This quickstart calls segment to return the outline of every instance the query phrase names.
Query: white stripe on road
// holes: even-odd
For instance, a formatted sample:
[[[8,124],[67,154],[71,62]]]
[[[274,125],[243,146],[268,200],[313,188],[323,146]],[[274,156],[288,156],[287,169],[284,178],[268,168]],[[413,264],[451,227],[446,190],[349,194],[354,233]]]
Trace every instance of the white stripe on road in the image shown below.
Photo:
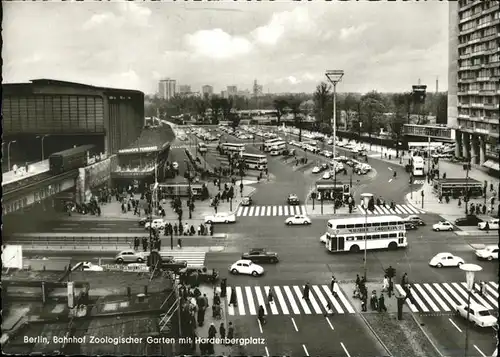
[[[237,297],[239,314],[241,315],[245,315],[246,314],[244,305],[244,301],[242,291],[240,287],[237,287],[235,288]]]
[[[390,214],[390,213],[389,209],[383,206],[381,208],[384,212],[386,214]]]
[[[257,314],[254,303],[253,296],[251,289],[251,287],[247,286],[245,289],[246,294],[249,308],[250,312],[251,315],[255,315]]]
[[[267,206],[267,211],[266,216],[271,216],[271,214],[272,206]]]
[[[498,284],[496,284],[492,282],[491,281],[488,285],[487,283],[486,286],[487,290],[492,294],[498,299],[499,296],[498,291]],[[494,288],[493,288],[489,285],[490,284],[493,285]]]
[[[293,286],[293,288],[303,309],[306,314],[311,314],[309,307],[304,299],[302,299],[302,292],[301,292],[299,287],[297,286]]]
[[[404,213],[402,214],[410,213],[406,211],[404,207],[398,204],[395,206],[402,212],[400,213]]]
[[[289,311],[285,301],[281,292],[281,291],[278,286],[275,286],[274,288],[280,304],[282,310],[285,315],[289,315]]]
[[[349,312],[350,313],[355,313],[355,311],[354,309],[341,290],[338,284],[335,284],[334,290],[340,298],[344,306]]]
[[[487,309],[492,310],[493,308],[477,293],[473,293],[471,296],[471,298],[475,298],[479,303],[480,304],[487,308]],[[467,289],[467,285],[464,281],[462,284],[466,290]]]
[[[342,342],[341,341],[341,345],[343,349],[347,356],[347,357],[351,357],[348,351]]]
[[[309,291],[309,299],[313,307],[313,308],[317,314],[322,314],[322,312],[323,312],[318,304],[315,299],[313,295]]]
[[[284,206],[284,215],[286,216],[290,215],[289,214],[288,206]]]
[[[399,205],[396,205],[395,210],[397,214],[403,214],[403,212],[398,208],[400,207],[396,207]]]
[[[486,353],[485,355],[475,344],[474,347],[478,352],[479,352],[482,357],[486,357]]]
[[[446,290],[448,290],[453,297],[458,301],[460,305],[466,305],[465,301],[454,291],[448,283],[443,283],[442,285],[444,286]]]
[[[261,208],[260,206],[256,206],[255,209],[255,216],[259,216],[260,214],[260,208]]]
[[[254,211],[255,207],[250,207],[248,216],[253,216],[254,215]]]
[[[229,315],[234,316],[235,312],[234,310],[234,306],[229,304],[230,299],[231,295],[232,292],[231,287],[227,287],[226,290],[226,297],[228,300],[228,311]]]
[[[375,205],[375,209],[379,214],[383,214],[384,213],[378,205]]]
[[[431,284],[424,283],[423,286],[429,291],[439,304],[445,312],[446,311],[450,311],[450,310],[446,304],[444,302],[434,290],[430,285]]]
[[[420,293],[434,311],[435,312],[439,312],[440,310],[437,306],[431,299],[429,296],[425,291],[420,285],[421,284],[413,284],[413,285]]]
[[[292,292],[289,286],[284,286],[283,288],[288,298],[289,303],[290,302],[292,309],[295,314],[300,314],[300,311],[296,303]]]
[[[454,322],[454,321],[450,318],[448,319],[453,326],[461,333],[462,333],[462,331]]]
[[[408,306],[412,312],[418,312],[418,309],[413,305],[409,299],[408,297],[405,301]],[[397,284],[395,284],[395,286],[401,296],[406,296],[406,294],[404,290],[401,285]]]
[[[280,206],[278,208],[278,215],[281,216],[283,215],[283,208],[284,207]]]
[[[407,207],[407,209],[411,210],[413,213],[418,214],[420,213],[420,211],[412,206],[410,205],[405,206]]]
[[[310,356],[309,355],[308,351],[305,345],[304,344],[302,345],[306,356]],[[298,333],[298,330],[296,327],[297,331]],[[294,324],[295,326],[295,321]]]
[[[396,212],[391,208],[389,208],[389,212],[392,214],[396,214]]]
[[[277,214],[277,206],[273,206],[273,216],[276,216]]]
[[[364,209],[363,209],[361,205],[358,205],[358,209],[360,212],[360,213],[364,215],[366,213]]]
[[[259,286],[255,286],[255,292],[259,306],[263,306],[264,312],[267,316],[267,310],[265,300],[263,296]]]
[[[240,216],[242,215],[243,207],[239,207],[237,211],[237,214],[235,215]]]
[[[242,216],[247,216],[249,208],[250,207],[244,207]]]
[[[329,299],[330,300],[337,311],[339,313],[343,313],[343,309],[342,308],[333,295],[330,290],[328,286],[324,285],[322,287]],[[326,304],[325,305],[326,307]]]
[[[302,210],[301,214],[306,215],[306,209],[305,205],[302,205],[301,208],[301,212]]]
[[[269,304],[271,309],[271,311],[273,315],[277,315],[279,313],[275,302]],[[266,296],[266,297],[269,296],[270,287],[269,286],[265,286],[264,288]],[[274,293],[273,295],[275,295]]]
[[[455,301],[446,293],[438,283],[433,283],[434,288],[446,299],[452,308],[452,309],[456,309],[457,305]],[[445,311],[449,311],[451,310],[447,310]]]

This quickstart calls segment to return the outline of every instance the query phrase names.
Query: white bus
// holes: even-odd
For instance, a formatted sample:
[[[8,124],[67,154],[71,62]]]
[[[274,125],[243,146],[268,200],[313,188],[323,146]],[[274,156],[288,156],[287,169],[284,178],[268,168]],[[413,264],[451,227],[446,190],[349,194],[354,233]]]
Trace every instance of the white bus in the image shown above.
[[[248,168],[249,169],[262,170],[266,170],[268,161],[267,160],[267,156],[258,154],[242,153],[242,157]]]
[[[425,163],[423,158],[419,156],[414,156],[412,159],[412,173],[414,177],[420,177],[425,176],[425,170],[424,172]]]
[[[264,143],[264,151],[267,152],[271,151],[271,149],[277,142],[281,142],[282,140],[278,138],[276,138],[274,139],[266,140]]]
[[[233,143],[223,143],[221,146],[223,153],[240,153],[240,156],[245,150],[245,144]]]
[[[206,153],[208,149],[207,148],[206,144],[203,142],[199,142],[198,145],[198,151],[201,153]]]
[[[404,218],[392,215],[387,216],[370,216],[366,217],[360,216],[352,218],[338,219],[328,220],[326,237],[320,241],[326,241],[325,246],[329,252],[357,252],[365,250],[365,231],[366,233],[366,249],[395,249],[408,246],[407,241],[405,223]]]
[[[275,156],[283,154],[287,149],[287,146],[285,141],[280,141],[273,143],[270,149],[270,154],[271,156]]]

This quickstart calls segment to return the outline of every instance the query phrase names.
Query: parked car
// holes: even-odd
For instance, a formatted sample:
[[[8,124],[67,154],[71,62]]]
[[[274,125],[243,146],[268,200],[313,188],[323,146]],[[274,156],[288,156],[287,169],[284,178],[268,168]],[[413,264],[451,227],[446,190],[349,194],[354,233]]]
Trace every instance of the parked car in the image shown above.
[[[273,252],[268,252],[266,249],[262,248],[253,248],[248,252],[243,253],[241,259],[250,260],[254,263],[277,263],[279,262],[279,258],[277,253]]]
[[[242,198],[242,200],[241,205],[244,206],[248,206],[252,205],[253,202],[251,198],[252,197],[246,196]]]
[[[476,226],[481,222],[483,222],[483,220],[474,215],[467,215],[469,216],[459,218],[455,220],[455,225],[460,226]]]
[[[486,222],[481,222],[477,225],[479,230],[485,230],[486,228],[486,223],[488,223],[489,229],[492,230],[499,230],[499,219],[492,219]]]
[[[440,221],[432,226],[433,230],[436,231],[453,231],[453,226],[450,222],[446,221]]]
[[[145,261],[145,257],[144,253],[132,250],[133,249],[128,249],[122,251],[115,256],[115,259],[116,263],[136,263],[134,262],[142,263]]]
[[[430,260],[429,265],[433,267],[439,267],[437,268],[446,267],[457,267],[465,263],[463,259],[450,253],[438,253]]]
[[[198,274],[198,281],[201,283],[215,283],[219,277],[219,273],[214,269],[208,269],[205,267],[186,267],[179,270],[178,273],[180,276],[181,281],[189,281],[190,276],[196,273]]]
[[[235,214],[230,213],[226,212],[220,212],[222,213],[217,213],[213,215],[207,216],[205,218],[205,223],[211,224],[212,223],[235,223],[236,221]]]
[[[255,276],[260,276],[264,274],[264,268],[261,266],[254,263],[250,260],[244,259],[240,260],[239,260],[233,264],[229,267],[229,272],[230,272],[235,275],[240,274],[250,275]]]
[[[498,260],[498,256],[499,246],[497,245],[489,245],[484,248],[476,250],[475,253],[478,259],[482,259],[490,261],[493,260]]]
[[[288,225],[309,225],[312,223],[310,218],[304,215],[295,215],[295,216],[287,218],[285,221],[285,224]]]
[[[469,305],[465,304],[458,305],[456,309],[457,315],[467,319],[468,316],[470,321],[476,326],[483,327],[491,327],[496,326],[498,322],[498,318],[492,315],[487,308],[475,302],[471,302]]]

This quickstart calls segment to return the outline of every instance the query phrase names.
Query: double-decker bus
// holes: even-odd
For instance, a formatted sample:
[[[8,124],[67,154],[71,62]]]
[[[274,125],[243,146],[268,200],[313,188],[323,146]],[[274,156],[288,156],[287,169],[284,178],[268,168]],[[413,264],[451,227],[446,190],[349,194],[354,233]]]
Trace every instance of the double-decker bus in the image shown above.
[[[425,176],[425,170],[424,172],[425,164],[423,157],[419,156],[415,156],[411,159],[412,165],[412,173],[414,177],[420,177]]]
[[[376,249],[395,249],[408,246],[407,241],[405,223],[404,219],[400,217],[391,215],[385,216],[360,216],[352,218],[338,219],[328,220],[326,236],[320,241],[326,241],[325,246],[329,252],[358,252],[365,249],[365,243],[367,250]]]
[[[283,154],[287,149],[287,146],[285,141],[278,141],[273,143],[270,149],[270,154],[271,156],[275,156]]]
[[[282,139],[276,138],[268,140],[267,139],[264,143],[264,151],[267,152],[271,151],[271,149],[276,143],[281,142],[282,142]]]
[[[223,143],[221,146],[223,153],[238,153],[241,155],[245,150],[245,144],[233,143]]]
[[[243,152],[242,157],[248,169],[262,170],[266,170],[267,168],[267,159],[266,155],[244,153]]]

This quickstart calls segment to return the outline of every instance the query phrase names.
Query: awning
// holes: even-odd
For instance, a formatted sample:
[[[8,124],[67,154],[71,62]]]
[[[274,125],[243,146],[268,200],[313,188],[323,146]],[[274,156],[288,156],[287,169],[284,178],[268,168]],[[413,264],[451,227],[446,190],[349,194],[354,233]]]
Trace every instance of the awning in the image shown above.
[[[496,171],[499,171],[499,163],[495,161],[491,160],[488,160],[483,163],[483,166],[487,167]]]

